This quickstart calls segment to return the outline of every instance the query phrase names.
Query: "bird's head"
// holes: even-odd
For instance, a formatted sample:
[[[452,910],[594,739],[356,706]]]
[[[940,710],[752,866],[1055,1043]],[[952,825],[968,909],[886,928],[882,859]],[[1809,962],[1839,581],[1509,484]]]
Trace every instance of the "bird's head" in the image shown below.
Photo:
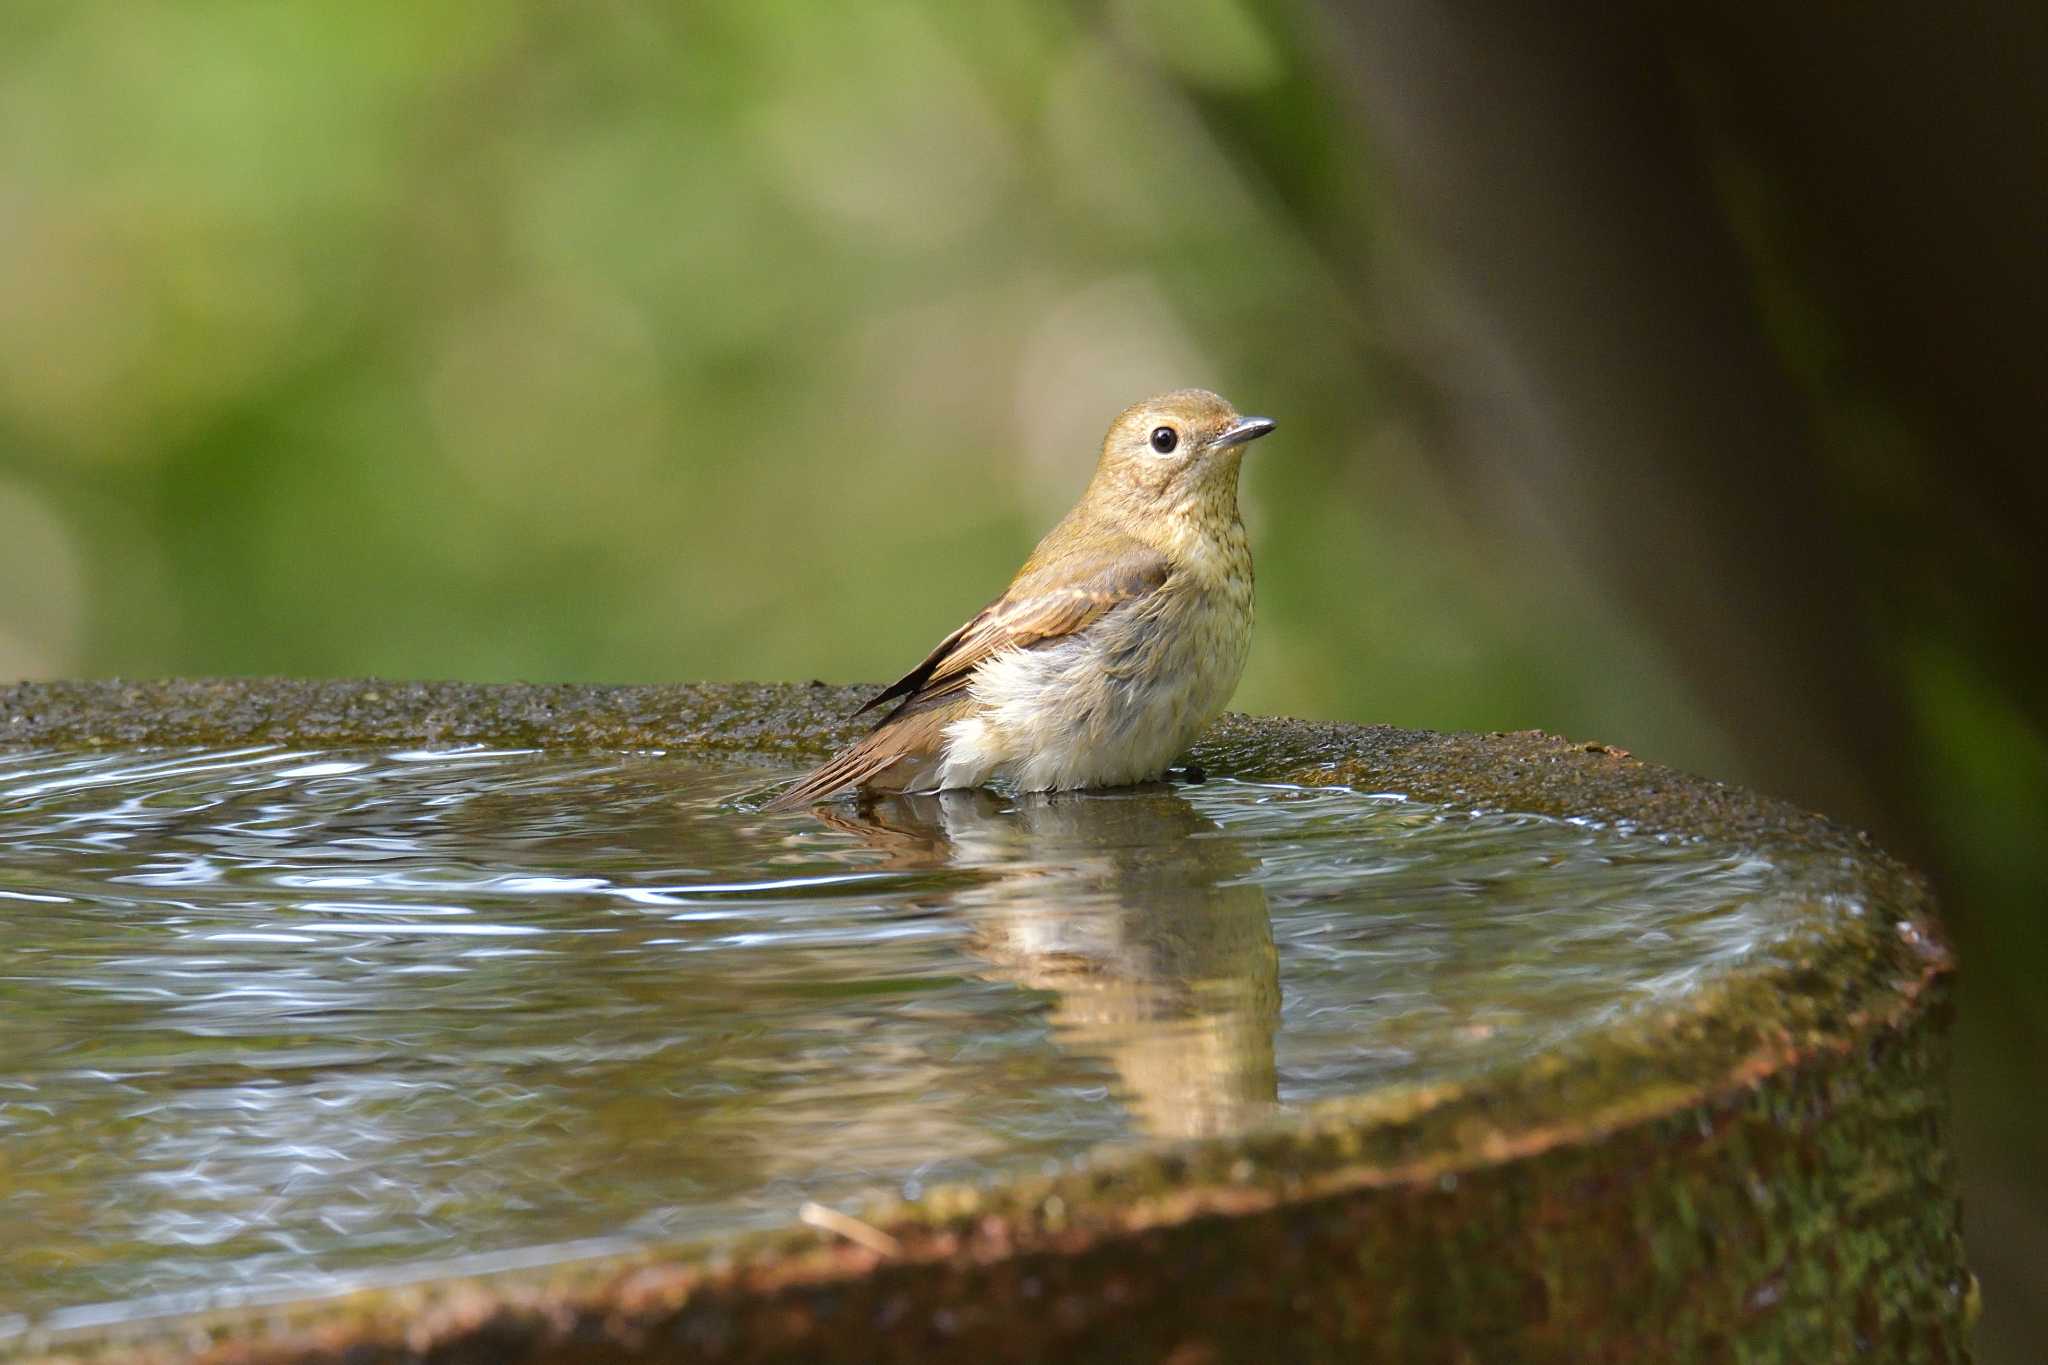
[[[1272,419],[1241,416],[1225,399],[1205,389],[1183,389],[1148,399],[1127,409],[1114,420],[1106,436],[1088,497],[1129,516],[1166,515],[1207,520],[1215,516],[1234,521],[1240,459],[1248,443],[1275,429]]]

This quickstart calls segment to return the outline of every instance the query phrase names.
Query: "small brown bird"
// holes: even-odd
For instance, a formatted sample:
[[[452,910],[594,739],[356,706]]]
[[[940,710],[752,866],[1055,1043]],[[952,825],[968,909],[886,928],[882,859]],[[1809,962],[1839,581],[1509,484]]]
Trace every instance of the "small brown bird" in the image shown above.
[[[768,809],[788,809],[854,787],[878,792],[970,788],[1001,778],[1029,791],[1124,785],[1157,778],[1224,706],[1244,669],[1253,621],[1253,567],[1236,497],[1243,446],[1275,429],[1270,418],[1241,416],[1217,394],[1190,388],[1149,399],[1120,413],[1106,435],[1095,475],[1078,503],[1040,543],[1002,595],[939,643],[921,663],[860,709],[898,702],[870,733],[775,797]]]

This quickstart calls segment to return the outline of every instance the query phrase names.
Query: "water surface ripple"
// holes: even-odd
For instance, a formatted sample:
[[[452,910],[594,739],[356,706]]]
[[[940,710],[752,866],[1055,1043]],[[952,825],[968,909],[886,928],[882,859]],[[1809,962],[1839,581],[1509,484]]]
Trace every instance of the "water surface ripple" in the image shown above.
[[[342,752],[252,749],[0,753],[0,1312],[83,1323],[96,1303],[169,1295],[158,1307],[333,1287],[360,1272],[448,1258],[703,1234],[786,1220],[801,1201],[1050,1165],[1106,1140],[1210,1134],[1324,1097],[1507,1064],[1691,987],[1783,938],[1798,914],[1774,868],[1735,849],[1638,838],[1535,816],[1473,815],[1381,796],[1233,783],[1018,801],[974,792],[769,818],[753,808],[778,771],[639,754],[486,750]]]

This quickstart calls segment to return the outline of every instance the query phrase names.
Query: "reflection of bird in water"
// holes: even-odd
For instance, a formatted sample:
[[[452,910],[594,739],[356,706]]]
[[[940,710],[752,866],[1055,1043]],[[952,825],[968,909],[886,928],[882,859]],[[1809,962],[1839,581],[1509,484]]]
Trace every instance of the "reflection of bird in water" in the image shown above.
[[[1274,1104],[1276,1088],[1273,1040],[1279,1005],[1277,963],[1264,891],[1244,878],[1257,865],[1238,842],[1167,787],[1032,796],[1006,800],[984,790],[880,798],[853,812],[819,808],[814,815],[884,854],[887,867],[970,869],[985,878],[949,894],[947,904],[973,922],[975,951],[991,964],[991,975],[1058,996],[1051,1015],[1056,1035],[1066,1048],[1100,1057],[1114,1068],[1140,1129],[1154,1137],[1194,1137],[1238,1128]]]

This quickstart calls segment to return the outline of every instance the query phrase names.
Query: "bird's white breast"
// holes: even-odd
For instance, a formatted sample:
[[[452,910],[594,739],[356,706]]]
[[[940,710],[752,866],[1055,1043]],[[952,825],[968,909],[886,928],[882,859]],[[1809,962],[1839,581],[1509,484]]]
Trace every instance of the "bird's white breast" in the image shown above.
[[[937,786],[962,788],[1003,777],[1026,791],[1111,786],[1156,779],[1224,707],[1242,674],[1251,632],[1250,580],[1233,577],[1168,585],[1156,597],[1115,610],[1087,630],[1061,642],[1005,652],[980,667],[971,685],[975,712],[949,726]]]

